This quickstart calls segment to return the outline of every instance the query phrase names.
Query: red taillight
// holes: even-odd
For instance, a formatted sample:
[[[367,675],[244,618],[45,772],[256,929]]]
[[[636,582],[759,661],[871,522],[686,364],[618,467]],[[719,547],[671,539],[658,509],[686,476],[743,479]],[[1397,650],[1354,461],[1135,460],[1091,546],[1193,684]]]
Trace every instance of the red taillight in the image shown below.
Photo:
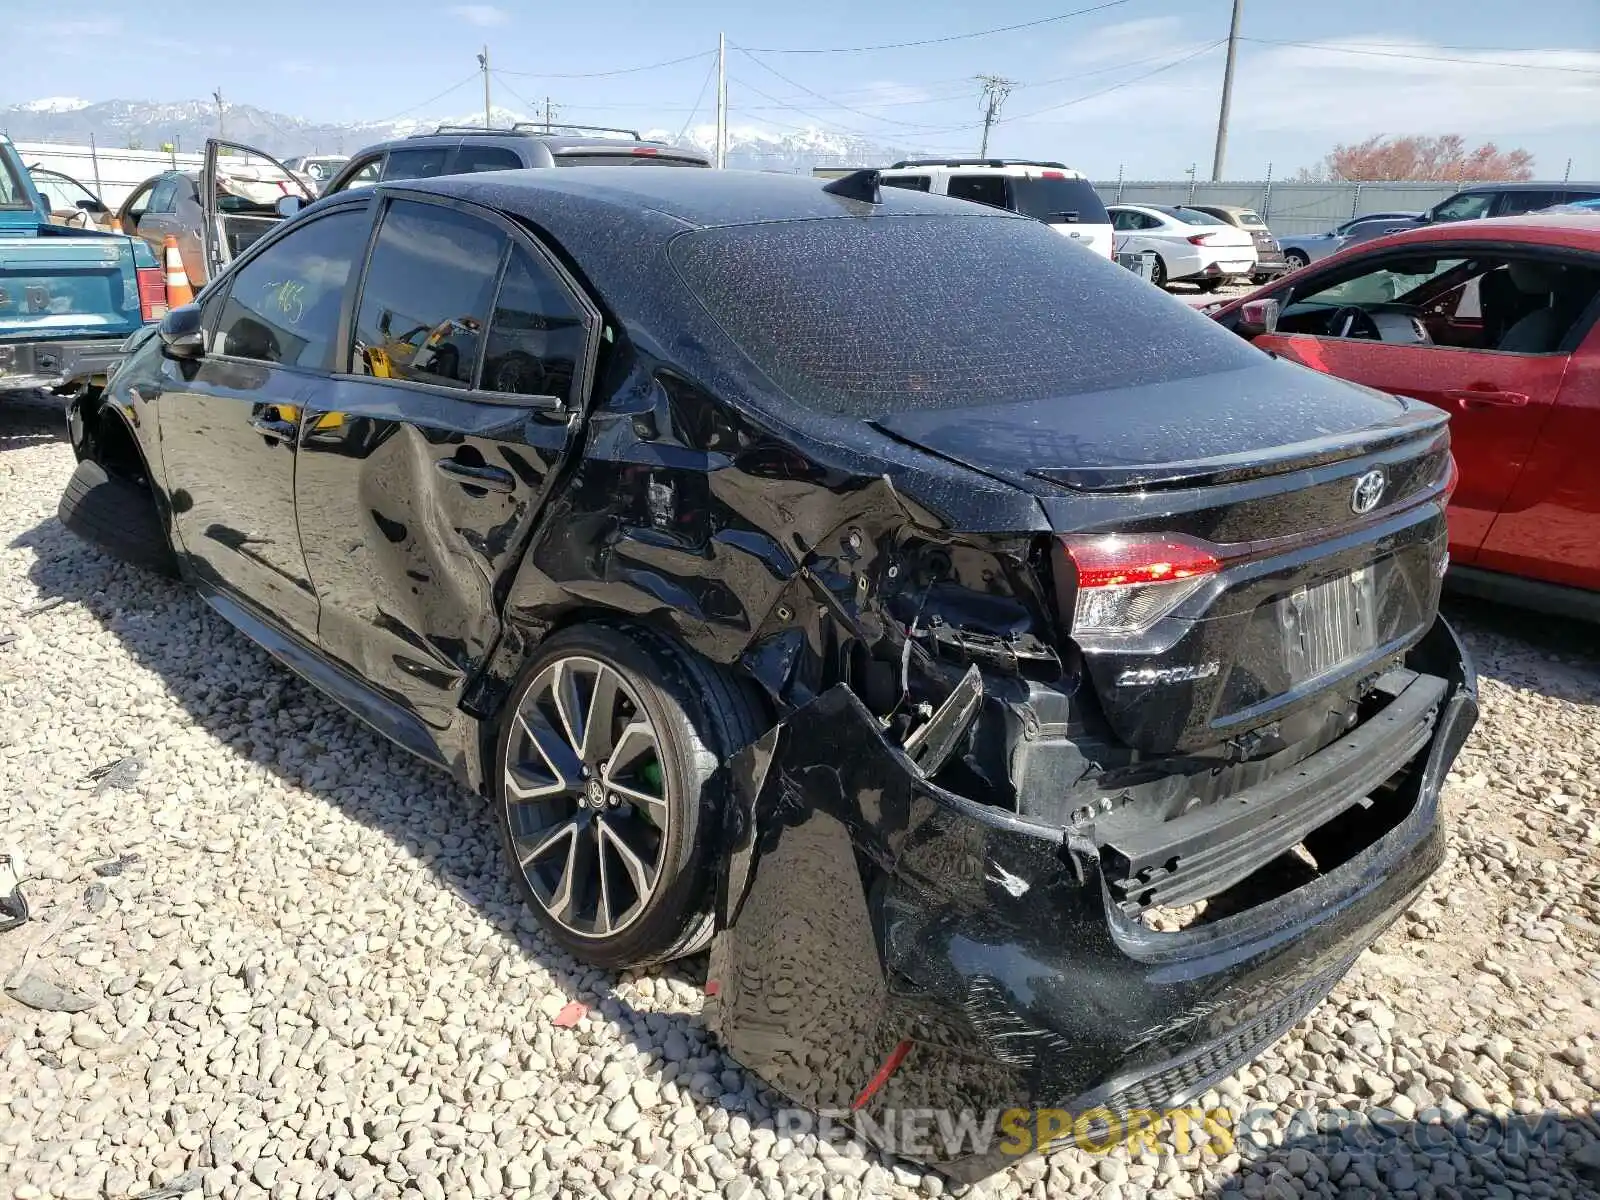
[[[1447,504],[1451,500],[1459,482],[1460,476],[1458,464],[1452,452],[1447,455],[1447,467],[1443,490]]]
[[[1063,179],[1067,178],[1064,172],[1049,170],[1045,170],[1040,173],[1040,178],[1051,179]]]
[[[1184,535],[1150,535],[1065,537],[1062,544],[1074,570],[1076,590],[1072,616],[1072,632],[1075,637],[1124,636],[1142,633],[1169,614],[1223,567],[1215,547]]]
[[[1211,244],[1210,240],[1214,235],[1210,233],[1204,233],[1206,234],[1192,235],[1186,239],[1191,244],[1201,246]]]
[[[137,268],[136,273],[140,307],[141,321],[148,322],[161,319],[168,313],[168,297],[163,268],[159,267]]]
[[[1153,539],[1108,537],[1097,539],[1072,539],[1067,542],[1068,553],[1077,569],[1078,588],[1084,589],[1174,582],[1214,573],[1221,569],[1221,560],[1197,543],[1185,538],[1170,537]]]
[[[634,156],[657,156],[660,152],[658,148],[640,146],[642,147],[635,147],[632,152]]]

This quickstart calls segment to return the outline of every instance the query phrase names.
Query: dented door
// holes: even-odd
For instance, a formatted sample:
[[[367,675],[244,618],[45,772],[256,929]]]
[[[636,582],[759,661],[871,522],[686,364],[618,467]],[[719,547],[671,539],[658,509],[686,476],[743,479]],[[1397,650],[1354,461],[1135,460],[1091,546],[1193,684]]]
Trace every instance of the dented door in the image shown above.
[[[387,201],[353,315],[351,367],[306,409],[296,481],[296,507],[306,556],[321,604],[318,639],[324,650],[437,731],[449,728],[462,693],[497,641],[503,591],[538,518],[547,492],[574,439],[599,325],[594,310],[542,248],[480,210],[413,199]]]

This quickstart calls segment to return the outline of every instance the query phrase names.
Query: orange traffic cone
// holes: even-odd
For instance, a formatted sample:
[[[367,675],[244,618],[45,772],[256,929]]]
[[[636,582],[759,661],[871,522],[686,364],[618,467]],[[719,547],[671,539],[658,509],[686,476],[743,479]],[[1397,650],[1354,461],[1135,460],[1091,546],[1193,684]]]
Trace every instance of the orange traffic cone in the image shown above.
[[[175,308],[192,303],[194,299],[194,292],[187,275],[177,240],[174,235],[166,235],[163,253],[166,276],[166,284],[169,308]]]

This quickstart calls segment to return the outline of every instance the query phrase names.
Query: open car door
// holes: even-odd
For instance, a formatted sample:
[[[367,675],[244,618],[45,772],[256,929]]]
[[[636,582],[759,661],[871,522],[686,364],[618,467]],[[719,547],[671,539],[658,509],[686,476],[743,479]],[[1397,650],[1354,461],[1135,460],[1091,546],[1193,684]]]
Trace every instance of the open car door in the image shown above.
[[[191,281],[198,285],[215,277],[235,256],[292,212],[279,204],[287,196],[307,205],[317,198],[303,180],[272,155],[243,144],[213,138],[207,140],[199,185],[199,196],[206,279]]]

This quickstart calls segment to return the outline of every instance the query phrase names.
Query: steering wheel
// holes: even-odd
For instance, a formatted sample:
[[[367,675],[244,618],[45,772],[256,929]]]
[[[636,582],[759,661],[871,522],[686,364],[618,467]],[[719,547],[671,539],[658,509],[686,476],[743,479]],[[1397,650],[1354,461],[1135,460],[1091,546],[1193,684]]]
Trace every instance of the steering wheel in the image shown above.
[[[1372,316],[1360,307],[1352,305],[1344,305],[1335,310],[1328,319],[1326,330],[1328,336],[1369,340],[1382,340],[1382,335],[1378,325]]]

